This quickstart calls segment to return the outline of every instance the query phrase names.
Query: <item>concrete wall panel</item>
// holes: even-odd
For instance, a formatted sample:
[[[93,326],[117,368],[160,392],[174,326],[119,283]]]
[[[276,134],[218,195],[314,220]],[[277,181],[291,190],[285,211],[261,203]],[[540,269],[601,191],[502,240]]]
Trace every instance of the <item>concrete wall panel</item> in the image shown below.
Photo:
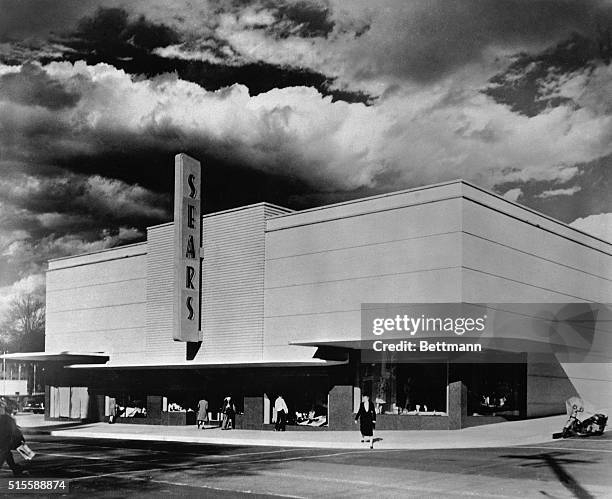
[[[128,345],[131,350],[142,350],[144,337],[145,307],[144,280],[146,261],[142,245],[134,245],[127,248],[120,248],[115,252],[110,250],[76,258],[79,264],[75,266],[68,258],[52,262],[47,277],[46,351],[111,352],[119,350]]]
[[[547,223],[547,218],[537,217],[529,212],[515,213],[516,217],[506,214],[470,201],[464,201],[463,206],[463,230],[468,234],[472,234],[529,254],[602,278],[612,280],[611,247],[595,239],[584,236],[580,233],[560,224]],[[545,230],[541,226],[548,226],[555,229],[558,233]],[[529,219],[530,224],[517,218],[522,217]],[[489,196],[494,202],[499,201]]]
[[[551,290],[558,293],[562,293],[568,297],[568,301],[582,301],[605,302],[612,297],[612,281],[548,259],[536,253],[529,253],[465,233],[463,243],[463,265],[467,268],[472,269],[534,287]],[[542,249],[539,253],[551,253],[546,249]],[[556,241],[560,244],[566,244],[566,241]]]
[[[353,215],[349,217],[341,217],[342,211],[333,207],[319,210],[320,220],[301,226],[302,218],[296,214],[272,219],[267,222],[266,247],[266,256],[268,260],[317,252],[343,249],[385,242],[396,241],[459,231],[461,224],[461,199],[450,199],[383,211],[367,211],[360,215]],[[368,210],[375,210],[376,206],[368,202]]]
[[[266,289],[307,284],[359,278],[378,277],[452,267],[461,266],[461,252],[456,250],[461,246],[461,232],[455,232],[412,239],[391,241],[317,252],[266,260]]]

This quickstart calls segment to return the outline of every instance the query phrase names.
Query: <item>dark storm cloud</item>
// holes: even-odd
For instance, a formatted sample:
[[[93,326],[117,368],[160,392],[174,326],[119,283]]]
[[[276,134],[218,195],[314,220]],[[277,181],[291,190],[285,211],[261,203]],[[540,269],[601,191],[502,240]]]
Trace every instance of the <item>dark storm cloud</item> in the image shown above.
[[[122,4],[119,0],[59,0],[55,2],[0,0],[0,10],[6,14],[0,17],[0,41],[31,36],[49,36],[50,30],[69,38],[68,46],[78,53],[64,55],[73,61],[82,58],[90,63],[107,62],[135,74],[153,75],[176,70],[182,78],[199,83],[208,89],[220,88],[232,80],[247,85],[254,92],[300,84],[314,86],[322,92],[333,95],[328,87],[337,86],[345,91],[356,89],[351,82],[393,77],[426,84],[437,80],[468,64],[481,61],[495,51],[538,50],[567,38],[575,32],[592,39],[611,25],[612,7],[604,0],[412,0],[392,0],[378,3],[366,2],[265,1],[229,2],[195,5],[185,1],[164,5],[139,2]],[[219,28],[225,15],[234,15],[237,21],[233,29],[246,33],[259,32],[270,39],[319,40],[310,59],[296,52],[292,61],[291,54],[275,54],[273,46],[260,53],[258,46],[236,46],[233,34]],[[219,64],[202,61],[182,61],[153,56],[152,50],[183,43],[185,50],[202,44],[219,60]],[[270,14],[272,21],[245,23],[241,15],[246,12]],[[355,95],[335,97],[358,101]],[[331,86],[337,76],[342,82]]]
[[[151,50],[158,47],[162,47],[179,42],[180,38],[176,32],[167,26],[149,22],[143,14],[135,20],[130,20],[128,12],[119,8],[100,8],[93,16],[83,18],[79,23],[74,36],[83,43],[85,47],[100,49],[104,49],[110,52],[116,50],[129,52],[130,47],[147,50]]]
[[[147,225],[167,221],[170,217],[170,196],[166,194],[157,194],[140,186],[101,176],[76,174],[63,171],[61,175],[44,177],[15,171],[5,171],[0,181],[0,288],[25,277],[42,272],[48,259],[110,247],[123,243],[143,240]]]
[[[151,87],[163,87],[162,79],[175,80],[153,95],[142,98],[143,88],[113,92],[111,88],[87,87],[90,82],[59,87],[87,99],[75,113],[47,113],[33,107],[19,109],[15,98],[2,109],[2,147],[15,156],[10,159],[56,165],[80,173],[121,179],[129,184],[139,182],[159,192],[167,192],[171,179],[172,154],[184,150],[205,161],[212,177],[226,188],[225,175],[251,179],[247,187],[230,190],[233,204],[264,198],[283,204],[284,188],[294,200],[300,198],[307,184],[334,189],[376,188],[381,184],[390,189],[457,175],[476,176],[492,162],[522,164],[531,161],[540,172],[551,164],[557,166],[560,153],[553,156],[544,146],[527,144],[506,130],[535,130],[538,134],[548,127],[516,119],[486,102],[468,103],[470,92],[458,92],[455,101],[445,99],[454,89],[424,96],[439,104],[423,110],[423,116],[413,116],[413,109],[425,102],[406,94],[402,85],[377,108],[368,113],[359,107],[334,107],[318,94],[304,105],[303,93],[282,94],[276,90],[291,87],[315,87],[324,95],[335,94],[327,89],[330,80],[325,73],[299,69],[309,63],[246,63],[235,66],[157,56],[152,50],[184,40],[186,31],[176,21],[188,12],[179,8],[171,15],[148,16],[146,3],[139,3],[129,11],[116,8],[97,9],[81,19],[63,39],[74,52],[65,54],[66,61],[84,60],[88,65],[104,62],[126,71]],[[342,57],[351,55],[346,64],[360,74],[382,79],[388,73],[409,79],[430,82],[464,64],[477,60],[491,47],[511,47],[525,43],[538,44],[581,27],[586,32],[596,13],[606,10],[596,2],[525,2],[505,0],[498,2],[391,2],[368,8],[368,30],[353,36],[338,19],[339,6],[289,2],[278,5],[258,2],[241,3],[235,12],[255,6],[251,24],[237,13],[232,25],[239,33],[270,33],[276,42],[307,41],[305,47],[318,47],[317,43]],[[555,126],[573,117],[550,117],[555,138],[566,142],[566,150],[578,150],[591,128],[571,140]],[[220,57],[231,43],[207,25],[205,41],[218,48]],[[121,80],[119,73],[97,68],[91,81]],[[225,89],[199,99],[199,89],[185,86],[187,80],[209,90]],[[230,85],[244,82],[251,95],[238,95]],[[191,104],[166,110],[167,103],[175,97]],[[218,199],[213,206],[225,204],[224,197],[211,188],[208,199]],[[356,48],[347,52],[341,42],[346,35]],[[328,126],[317,135],[330,137],[328,143],[310,132]],[[110,106],[116,116],[99,119]],[[157,78],[147,84],[147,78],[166,73],[177,75]],[[351,102],[350,92],[339,99]],[[448,167],[462,157],[462,165]],[[191,18],[191,28],[201,20]],[[253,95],[262,95],[262,100],[255,102]],[[252,113],[254,106],[266,111]],[[221,6],[213,15],[225,13]],[[149,108],[146,98],[157,104]],[[579,154],[587,154],[585,145]]]
[[[612,57],[612,41],[609,31],[600,31],[594,40],[575,33],[567,40],[539,54],[522,54],[503,72],[496,75],[490,80],[491,85],[483,91],[498,102],[508,105],[514,111],[533,117],[548,109],[562,105],[576,105],[571,99],[555,94],[555,88],[551,85],[551,81],[563,79],[564,75],[583,70],[593,70],[599,64],[609,64]]]
[[[541,0],[537,1],[515,0],[465,0],[461,1],[437,0],[417,0],[409,2],[397,1],[393,6],[373,15],[374,19],[370,29],[348,54],[355,63],[355,77],[366,79],[374,78],[381,73],[424,83],[434,81],[467,64],[480,61],[490,49],[508,51],[533,48],[540,49],[564,39],[575,31],[589,37],[610,26],[612,15],[610,5],[602,1]]]
[[[305,191],[304,181],[279,172],[259,171],[232,153],[232,148],[222,147],[222,138],[214,138],[180,123],[184,111],[160,111],[158,119],[153,111],[146,111],[141,104],[146,104],[155,109],[164,92],[160,87],[181,87],[176,76],[159,77],[150,81],[140,78],[132,79],[117,71],[101,67],[92,73],[108,74],[100,80],[117,78],[117,82],[97,83],[77,71],[83,64],[71,65],[56,63],[53,78],[40,65],[28,64],[4,74],[0,78],[24,78],[22,89],[38,89],[38,82],[49,82],[53,92],[21,93],[18,99],[0,98],[0,175],[4,180],[0,198],[20,209],[26,209],[33,214],[58,213],[67,217],[77,214],[84,215],[80,222],[72,218],[75,230],[83,230],[87,224],[111,226],[132,224],[142,230],[148,225],[168,221],[173,179],[173,155],[179,152],[188,152],[204,163],[207,172],[205,211],[213,211],[266,200],[283,204],[291,194]],[[83,95],[72,107],[59,108],[56,93],[69,87],[71,95]],[[211,104],[227,99],[228,110],[240,93],[228,92],[207,95]],[[232,120],[231,116],[221,112],[218,117],[208,115],[205,120]],[[186,99],[193,98],[192,89],[182,91]],[[178,95],[173,105],[183,106]],[[126,92],[114,87],[127,84]],[[231,178],[242,178],[244,182],[234,183]],[[127,99],[123,105],[117,103],[124,95]],[[130,108],[137,116],[131,124],[131,113]],[[24,222],[23,217],[17,217],[16,223]],[[138,96],[143,90],[150,95]],[[192,109],[187,101],[184,109]],[[60,221],[59,217],[46,219]]]
[[[609,194],[612,190],[612,154],[586,163],[580,163],[573,166],[577,169],[577,174],[567,181],[520,181],[504,183],[496,186],[495,190],[502,194],[514,189],[520,189],[521,194],[517,201],[541,212],[549,214],[562,221],[569,223],[579,218],[588,216],[592,214],[612,213],[612,199]]]
[[[203,193],[202,212],[209,213],[264,201],[294,208],[302,208],[316,206],[314,199],[301,197],[312,191],[312,187],[302,179],[295,176],[258,170],[231,158],[221,158],[216,154],[212,154],[205,144],[199,146],[185,141],[183,146],[176,145],[169,150],[160,143],[146,147],[138,146],[130,151],[124,149],[103,151],[98,153],[61,159],[56,161],[68,170],[89,175],[101,175],[122,180],[128,184],[138,182],[148,189],[161,194],[165,194],[167,200],[171,199],[174,179],[174,153],[185,152],[201,161],[205,174],[205,180],[202,187]],[[154,221],[149,220],[149,224],[168,221],[170,216]]]
[[[80,19],[94,10],[101,2],[97,0],[0,0],[0,43],[8,41],[30,38],[48,38],[52,32],[60,33],[73,28]]]
[[[141,226],[146,223],[163,221],[169,214],[169,196],[152,192],[136,184],[129,184],[119,180],[95,175],[82,175],[65,173],[59,177],[46,177],[12,174],[0,183],[0,199],[18,209],[25,209],[34,216],[51,213],[75,217],[96,217],[100,221],[110,221],[121,224],[138,219]],[[46,221],[50,223],[54,221],[47,217]],[[41,219],[41,224],[45,226],[45,220]],[[62,222],[58,216],[57,222]]]
[[[52,78],[37,65],[29,63],[23,65],[18,73],[11,73],[0,75],[0,100],[8,100],[20,104],[42,106],[52,110],[58,110],[67,107],[73,107],[80,98],[79,94],[69,90]]]
[[[150,22],[143,15],[132,20],[126,10],[119,8],[100,8],[93,15],[80,20],[77,29],[60,40],[63,45],[71,50],[63,55],[63,59],[74,62],[84,60],[89,64],[108,63],[131,74],[138,74],[152,77],[167,73],[175,73],[182,79],[196,83],[208,90],[217,90],[238,83],[247,86],[252,94],[256,95],[277,88],[300,86],[314,87],[325,95],[331,95],[334,100],[343,100],[349,102],[370,102],[370,97],[363,92],[332,89],[333,78],[312,70],[262,62],[217,63],[201,60],[187,60],[156,55],[153,50],[181,42],[181,34],[164,24]],[[278,34],[291,29],[313,36],[326,26],[321,17],[327,14],[305,4],[279,10],[280,21],[272,29]],[[208,34],[203,41],[186,41],[183,46],[188,47],[194,44],[203,43],[222,60],[226,57],[227,42]]]
[[[295,3],[272,3],[268,6],[273,9],[276,5],[278,22],[275,29],[277,36],[284,36],[295,35],[303,37],[324,37],[331,33],[334,28],[334,23],[330,16],[330,9],[320,4],[303,1]]]

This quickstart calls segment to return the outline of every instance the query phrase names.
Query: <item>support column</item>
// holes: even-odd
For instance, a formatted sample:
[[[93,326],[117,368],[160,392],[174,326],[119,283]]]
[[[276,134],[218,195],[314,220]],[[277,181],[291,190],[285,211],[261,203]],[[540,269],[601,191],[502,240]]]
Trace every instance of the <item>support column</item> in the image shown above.
[[[330,430],[351,430],[354,426],[353,403],[353,385],[336,385],[329,391],[328,416],[328,426]]]
[[[163,397],[159,395],[147,395],[146,402],[147,416],[146,421],[143,421],[144,424],[163,424],[162,417],[162,401]]]
[[[90,388],[88,388],[88,395],[89,393],[88,401],[87,416],[86,418],[87,422],[101,422],[105,421],[105,396]]]
[[[51,386],[46,384],[45,385],[45,389],[44,408],[44,419],[49,421],[50,417],[51,397],[50,390],[51,392]]]
[[[467,419],[467,387],[460,381],[459,381],[448,384],[448,407],[449,429],[460,429],[464,427]]]
[[[242,429],[262,429],[264,421],[264,401],[263,396],[244,396],[244,412],[242,420]]]

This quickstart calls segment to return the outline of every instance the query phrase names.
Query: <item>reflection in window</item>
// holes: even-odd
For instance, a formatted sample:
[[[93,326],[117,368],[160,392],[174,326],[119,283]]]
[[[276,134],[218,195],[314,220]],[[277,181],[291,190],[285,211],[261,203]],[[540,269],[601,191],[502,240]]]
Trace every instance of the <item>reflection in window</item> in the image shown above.
[[[518,363],[460,364],[451,366],[451,380],[462,380],[467,387],[468,401],[468,415],[484,415],[519,416],[524,412],[526,387],[526,364]]]
[[[121,393],[116,398],[117,417],[132,418],[147,418],[146,400],[146,396],[142,394]]]
[[[417,414],[430,415],[446,413],[447,364],[391,364],[377,363],[375,364],[362,364],[360,376],[362,393],[369,395],[376,405],[377,412],[385,414]]]
[[[328,426],[328,394],[330,389],[328,377],[324,376],[309,376],[307,384],[297,378],[289,377],[285,379],[279,379],[270,384],[266,393],[269,398],[269,413],[264,415],[264,421],[276,422],[276,412],[273,407],[278,394],[282,395],[289,411],[287,417],[287,425],[293,425],[319,427]]]

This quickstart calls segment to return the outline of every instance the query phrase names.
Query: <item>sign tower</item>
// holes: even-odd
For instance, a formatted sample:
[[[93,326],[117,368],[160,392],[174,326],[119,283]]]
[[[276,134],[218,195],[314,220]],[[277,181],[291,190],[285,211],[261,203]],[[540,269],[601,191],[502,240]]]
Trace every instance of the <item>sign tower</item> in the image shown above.
[[[201,262],[200,253],[202,232],[201,209],[201,167],[198,161],[184,154],[177,154],[175,158],[174,232],[174,287],[175,293],[174,302],[173,339],[177,341],[196,343],[202,341],[201,320]]]

